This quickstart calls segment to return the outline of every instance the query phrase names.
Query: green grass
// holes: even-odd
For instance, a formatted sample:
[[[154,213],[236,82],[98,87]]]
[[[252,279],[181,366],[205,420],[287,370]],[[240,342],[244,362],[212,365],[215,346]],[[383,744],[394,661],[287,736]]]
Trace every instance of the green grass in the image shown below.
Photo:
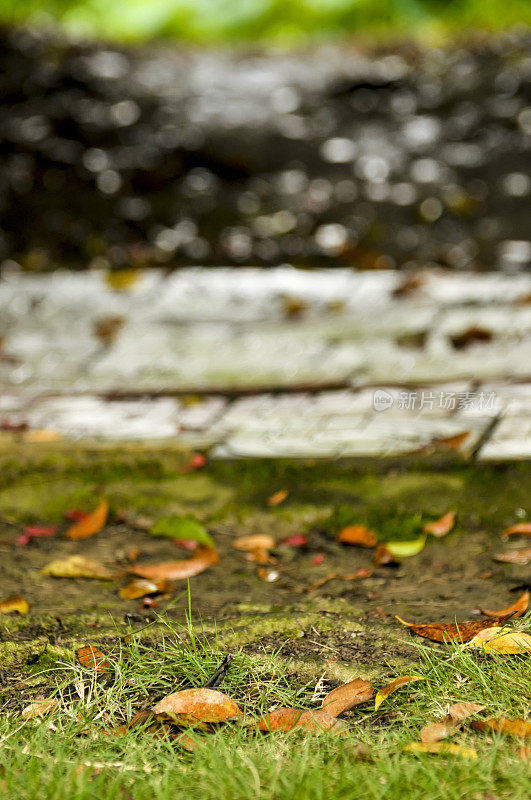
[[[80,665],[68,664],[47,672],[50,692],[61,698],[61,711],[43,720],[22,722],[18,712],[5,713],[0,721],[1,766],[0,791],[5,797],[32,798],[127,798],[200,798],[216,800],[326,800],[330,798],[419,798],[475,798],[482,800],[488,795],[515,800],[528,798],[528,765],[516,754],[521,742],[507,737],[476,732],[465,725],[450,741],[477,749],[477,761],[449,755],[412,755],[401,750],[407,743],[418,740],[421,727],[443,713],[450,702],[465,701],[485,703],[487,716],[521,717],[529,714],[531,680],[528,657],[487,657],[459,647],[435,647],[407,638],[421,653],[415,672],[427,679],[398,691],[375,712],[371,702],[343,715],[350,731],[346,737],[287,734],[257,734],[247,725],[228,724],[212,734],[204,734],[204,742],[194,754],[183,750],[167,736],[156,736],[143,724],[117,736],[113,729],[129,721],[136,709],[175,690],[202,685],[221,663],[224,653],[199,630],[166,621],[166,635],[154,646],[135,636],[105,650],[114,668],[98,678]],[[312,697],[318,674],[312,683],[298,686],[275,656],[252,657],[238,651],[220,689],[235,699],[248,717],[275,705],[315,706]]]

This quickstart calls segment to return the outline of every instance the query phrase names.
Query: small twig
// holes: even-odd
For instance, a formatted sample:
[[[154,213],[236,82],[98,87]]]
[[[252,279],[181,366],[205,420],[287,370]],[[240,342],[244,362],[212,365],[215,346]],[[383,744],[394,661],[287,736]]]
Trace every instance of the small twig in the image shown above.
[[[230,653],[225,656],[225,658],[220,666],[212,676],[204,683],[202,688],[213,688],[217,686],[221,683],[228,671],[231,663],[233,659],[233,657]]]

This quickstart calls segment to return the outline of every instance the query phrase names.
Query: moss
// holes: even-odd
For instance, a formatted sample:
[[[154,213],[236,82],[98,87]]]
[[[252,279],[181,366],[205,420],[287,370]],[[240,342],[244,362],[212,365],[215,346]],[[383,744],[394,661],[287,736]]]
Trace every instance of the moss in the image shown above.
[[[0,670],[13,671],[18,670],[27,665],[35,663],[43,656],[49,643],[45,637],[40,637],[29,641],[6,641],[0,643]]]

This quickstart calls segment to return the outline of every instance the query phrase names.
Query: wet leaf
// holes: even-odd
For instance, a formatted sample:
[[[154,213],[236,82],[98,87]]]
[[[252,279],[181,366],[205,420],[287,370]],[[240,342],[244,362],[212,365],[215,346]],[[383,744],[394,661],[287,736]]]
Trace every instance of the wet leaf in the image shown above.
[[[360,678],[357,678],[330,691],[323,700],[322,705],[322,709],[332,717],[336,717],[355,706],[365,702],[372,698],[374,694],[374,689],[369,682]]]
[[[388,542],[384,543],[386,548],[393,558],[402,558],[414,556],[421,552],[424,548],[427,538],[425,534],[424,534],[417,539],[406,541]]]
[[[13,613],[26,614],[29,610],[29,604],[22,596],[12,595],[0,601],[0,613],[6,614]]]
[[[128,571],[133,574],[151,580],[172,580],[185,579],[199,574],[212,565],[219,562],[219,555],[217,550],[213,548],[208,548],[199,546],[196,550],[194,556],[187,560],[177,560],[152,564],[153,565],[133,565]]]
[[[423,742],[414,742],[404,746],[403,750],[407,752],[418,753],[444,754],[456,755],[471,759],[477,759],[477,753],[474,749],[465,747],[451,743],[445,742],[436,742],[431,744]]]
[[[61,559],[56,559],[45,566],[41,571],[42,574],[53,577],[99,579],[103,580],[112,578],[112,573],[100,563],[92,559],[78,555],[72,555]]]
[[[271,731],[282,731],[286,732],[291,730],[301,717],[304,712],[300,709],[291,708],[281,707],[269,712],[262,718],[258,722],[258,727],[260,731],[268,732]]]
[[[70,539],[76,540],[88,538],[99,532],[104,526],[106,522],[109,508],[106,499],[102,501],[95,510],[69,528],[65,535]]]
[[[32,719],[46,716],[59,708],[60,704],[58,699],[54,698],[46,698],[48,699],[36,700],[25,707],[21,713],[22,717],[26,719]]]
[[[493,624],[492,620],[478,620],[469,622],[430,624],[415,624],[407,622],[395,615],[395,617],[398,621],[407,626],[418,635],[429,639],[433,641],[444,642],[454,641],[458,643],[470,641],[478,633]]]
[[[149,595],[158,593],[167,589],[165,581],[157,581],[157,582],[139,578],[132,581],[119,590],[119,596],[124,599],[135,600]]]
[[[510,616],[513,618],[521,617],[526,611],[529,604],[530,592],[526,589],[512,605],[506,608],[495,611],[481,609],[482,613],[491,617],[501,617]]]
[[[482,647],[484,651],[510,655],[517,655],[531,651],[531,635],[521,631],[504,632],[503,628],[495,626],[485,629],[468,642],[468,647]]]
[[[513,550],[507,551],[493,555],[493,560],[500,562],[513,564],[526,565],[531,562],[531,547],[519,550]]]
[[[503,539],[512,535],[531,535],[531,522],[524,522],[515,524],[504,530],[501,535]]]
[[[152,710],[159,720],[170,720],[182,725],[195,725],[202,722],[211,723],[222,722],[229,718],[242,715],[242,712],[234,701],[225,694],[217,690],[208,688],[200,688],[179,691],[166,697],[154,706]]]
[[[472,727],[477,730],[498,732],[507,735],[519,737],[531,737],[531,720],[517,719],[511,719],[504,717],[494,718],[486,720],[476,720],[472,722]]]
[[[110,670],[112,666],[100,649],[92,645],[86,645],[76,651],[77,658],[80,664],[85,667],[94,670],[97,674],[101,674]]]
[[[214,548],[215,544],[212,538],[208,533],[205,527],[197,520],[191,516],[168,515],[159,519],[151,529],[150,533],[155,536],[167,538],[174,540],[194,541],[209,548]]]
[[[280,504],[288,497],[289,493],[288,489],[283,489],[276,492],[269,497],[267,501],[267,505],[272,507],[276,506]]]
[[[354,545],[371,548],[377,546],[378,542],[377,538],[374,532],[362,525],[349,525],[342,529],[337,536],[337,541],[346,544]]]
[[[375,697],[375,710],[377,710],[386,699],[398,689],[405,685],[425,679],[423,676],[410,675],[396,678],[381,689],[378,690]]]
[[[424,530],[425,532],[437,537],[442,537],[448,534],[453,529],[455,522],[455,511],[449,511],[440,518],[424,525]]]

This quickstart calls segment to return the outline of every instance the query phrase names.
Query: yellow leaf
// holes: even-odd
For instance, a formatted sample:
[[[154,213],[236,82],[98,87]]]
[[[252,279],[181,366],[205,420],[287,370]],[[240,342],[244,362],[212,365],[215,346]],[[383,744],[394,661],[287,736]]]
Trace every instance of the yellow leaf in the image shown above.
[[[120,291],[125,292],[130,290],[137,282],[140,276],[140,272],[133,269],[122,269],[120,270],[112,270],[107,273],[105,279],[108,287],[116,291]]]
[[[501,628],[491,628],[481,632],[484,634],[490,631],[492,635],[488,637],[483,636],[481,639],[477,636],[468,643],[468,646],[477,646],[482,647],[487,652],[494,652],[502,654],[521,654],[525,652],[531,652],[531,635],[521,631],[507,632],[503,633]]]
[[[418,554],[423,550],[426,542],[427,537],[425,533],[417,539],[408,541],[386,542],[385,546],[394,558],[399,558],[410,557]]]
[[[412,675],[410,676],[403,676],[395,679],[377,692],[375,699],[375,710],[377,710],[384,701],[386,699],[399,688],[404,685],[426,679],[422,676]]]
[[[78,555],[72,555],[61,559],[57,559],[51,562],[41,570],[42,574],[53,577],[78,578],[111,579],[112,575],[107,568],[95,560]]]
[[[25,599],[20,596],[11,595],[0,602],[0,613],[7,614],[17,612],[21,614],[26,614],[29,609],[29,605]]]
[[[402,747],[405,752],[421,753],[444,754],[459,755],[471,759],[477,759],[477,753],[474,749],[465,747],[451,743],[445,742],[423,743],[425,742],[414,742]]]

